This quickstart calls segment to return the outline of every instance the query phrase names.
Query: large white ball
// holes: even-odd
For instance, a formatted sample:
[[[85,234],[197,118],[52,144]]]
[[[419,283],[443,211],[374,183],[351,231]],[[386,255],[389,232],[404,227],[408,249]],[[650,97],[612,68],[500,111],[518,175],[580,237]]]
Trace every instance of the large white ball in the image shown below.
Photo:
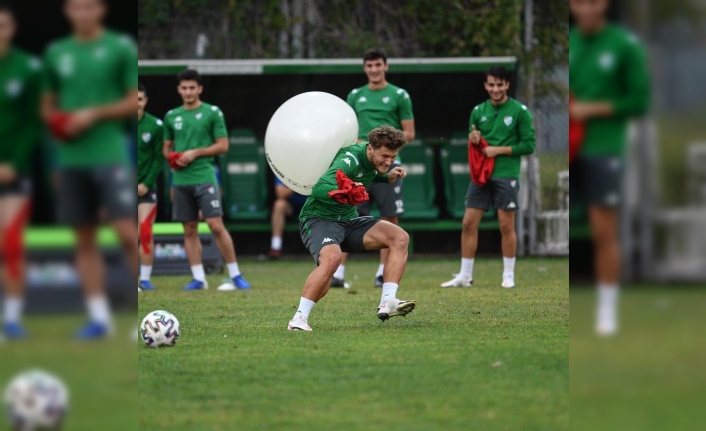
[[[172,314],[163,310],[157,310],[149,313],[142,321],[140,328],[141,340],[149,347],[155,348],[164,346],[169,347],[174,346],[180,335],[180,324],[176,317]]]
[[[313,187],[329,167],[336,154],[341,148],[355,143],[358,133],[358,122],[355,112],[345,101],[331,94],[322,92],[306,92],[293,97],[284,103],[273,115],[268,125],[265,138],[265,149],[268,162],[275,175],[287,186],[298,193],[310,196]]]
[[[23,430],[54,429],[58,428],[63,420],[68,409],[69,401],[68,391],[64,383],[57,377],[47,372],[40,370],[30,370],[15,376],[6,388],[4,402],[9,421],[14,429]]]

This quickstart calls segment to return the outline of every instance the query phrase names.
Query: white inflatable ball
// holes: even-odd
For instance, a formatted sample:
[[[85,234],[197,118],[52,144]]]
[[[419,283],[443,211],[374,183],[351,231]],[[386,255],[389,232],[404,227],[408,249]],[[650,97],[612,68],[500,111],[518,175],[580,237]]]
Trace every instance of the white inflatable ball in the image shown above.
[[[310,195],[315,184],[328,168],[339,150],[355,143],[358,133],[358,122],[355,112],[345,101],[333,95],[323,92],[306,92],[298,95],[288,100],[275,112],[268,125],[265,138],[265,147],[268,163],[275,174],[283,183],[296,192],[305,195]]]

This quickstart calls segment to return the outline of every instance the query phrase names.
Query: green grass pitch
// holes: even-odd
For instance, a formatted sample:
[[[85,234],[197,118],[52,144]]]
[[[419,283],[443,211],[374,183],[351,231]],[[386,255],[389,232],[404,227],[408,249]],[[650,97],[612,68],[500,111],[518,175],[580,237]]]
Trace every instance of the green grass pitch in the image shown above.
[[[516,265],[516,289],[501,289],[502,259],[478,258],[473,288],[442,289],[437,286],[459,268],[458,259],[411,259],[397,296],[418,301],[418,308],[406,318],[396,317],[383,324],[374,316],[381,292],[371,284],[377,261],[355,257],[347,264],[346,277],[353,285],[350,290],[334,289],[315,307],[309,319],[314,333],[290,332],[285,329],[298,304],[302,285],[314,265],[311,260],[270,262],[241,261],[241,269],[254,286],[251,291],[216,292],[221,277],[209,277],[210,291],[183,292],[181,288],[191,277],[153,277],[159,291],[139,293],[139,316],[160,308],[174,313],[181,322],[182,335],[176,347],[153,349],[138,345],[139,430],[251,430],[366,431],[399,429],[407,431],[460,430],[567,430],[569,419],[569,320],[568,259],[520,259]]]

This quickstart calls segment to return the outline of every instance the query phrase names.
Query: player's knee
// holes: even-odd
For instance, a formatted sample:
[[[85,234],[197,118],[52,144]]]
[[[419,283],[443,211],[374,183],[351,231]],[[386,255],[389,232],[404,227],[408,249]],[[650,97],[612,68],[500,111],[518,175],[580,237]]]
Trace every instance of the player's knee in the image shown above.
[[[273,207],[273,212],[284,214],[287,212],[288,202],[284,199],[278,199],[274,202]]]
[[[184,224],[184,232],[185,238],[193,238],[198,236],[198,224],[196,223],[188,223]]]
[[[341,263],[342,259],[342,254],[341,250],[331,246],[323,248],[320,254],[319,259],[319,266],[322,266],[333,273],[338,267]]]
[[[208,221],[208,225],[212,235],[216,236],[220,236],[226,233],[226,231],[225,227],[222,222],[218,221]]]
[[[511,221],[505,221],[505,220],[499,222],[499,226],[501,234],[504,236],[510,235],[514,234],[515,229],[514,227],[514,223]]]
[[[463,233],[468,234],[473,233],[476,229],[477,231],[477,225],[471,218],[467,217],[465,217],[462,222],[462,229]]]
[[[400,250],[407,251],[409,244],[409,234],[405,231],[401,229],[395,233],[392,239],[390,244],[390,248],[394,248]]]

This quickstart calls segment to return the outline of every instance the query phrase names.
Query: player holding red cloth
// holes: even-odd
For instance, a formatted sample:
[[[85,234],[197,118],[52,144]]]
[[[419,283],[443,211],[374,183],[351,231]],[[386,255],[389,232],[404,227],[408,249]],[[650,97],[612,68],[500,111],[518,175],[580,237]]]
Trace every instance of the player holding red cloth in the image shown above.
[[[406,265],[409,237],[407,233],[395,224],[370,217],[358,217],[356,205],[367,200],[366,187],[372,183],[391,183],[407,175],[402,167],[390,168],[406,141],[404,133],[390,126],[382,126],[372,130],[368,135],[369,142],[344,147],[339,151],[328,170],[315,185],[300,214],[300,235],[318,266],[308,278],[304,286],[298,310],[288,325],[289,330],[311,331],[308,321],[309,314],[316,302],[325,296],[330,286],[331,278],[341,262],[343,252],[359,252],[388,249],[383,276],[382,296],[376,316],[383,321],[395,316],[404,316],[415,308],[416,302],[397,299],[396,293]]]

